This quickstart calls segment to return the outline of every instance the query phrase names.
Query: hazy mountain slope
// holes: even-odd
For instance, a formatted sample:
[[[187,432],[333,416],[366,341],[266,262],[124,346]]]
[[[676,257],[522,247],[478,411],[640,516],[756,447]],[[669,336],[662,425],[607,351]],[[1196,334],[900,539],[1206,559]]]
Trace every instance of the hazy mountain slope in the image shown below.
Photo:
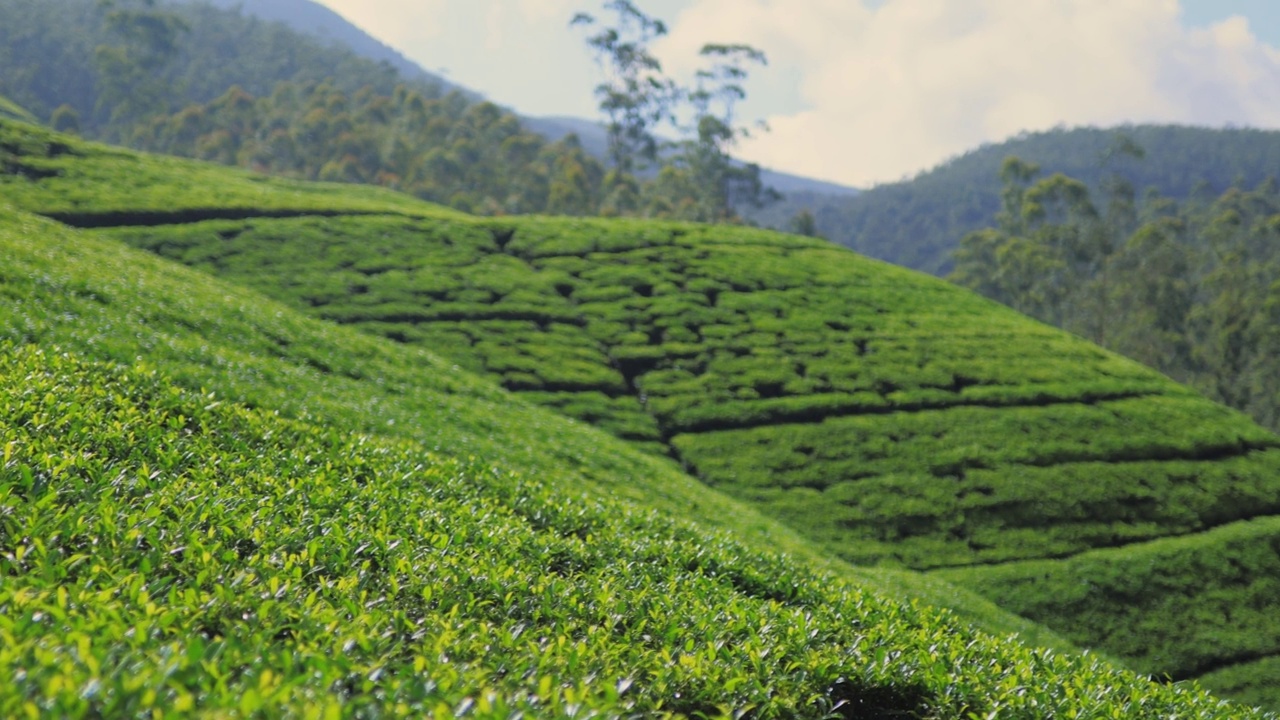
[[[388,95],[404,80],[393,67],[355,55],[350,49],[297,33],[284,25],[198,3],[172,6],[192,30],[182,35],[175,56],[165,63],[161,72],[148,74],[146,81],[163,84],[168,105],[160,110],[177,111],[194,102],[208,102],[223,95],[234,84],[259,97],[271,94],[279,82],[316,83],[327,81],[346,93],[368,86]],[[0,68],[0,92],[45,120],[64,103],[78,111],[85,134],[112,132],[126,136],[131,129],[112,116],[119,98],[103,98],[108,88],[95,60],[97,47],[118,45],[124,41],[108,29],[104,21],[111,8],[91,0],[0,0]],[[427,79],[415,82],[422,91],[442,91]]]
[[[938,275],[950,269],[950,255],[966,233],[990,225],[1000,208],[999,166],[1010,154],[1041,165],[1046,173],[1062,172],[1095,187],[1114,173],[1130,181],[1141,194],[1151,187],[1170,197],[1184,198],[1198,192],[1212,198],[1236,182],[1251,188],[1276,173],[1280,163],[1280,132],[1243,129],[1215,129],[1169,126],[1137,126],[1114,129],[1072,129],[1030,134],[970,151],[910,180],[877,186],[850,198],[792,198],[791,202],[812,205],[821,234],[858,252]],[[1147,152],[1143,161],[1116,155],[1104,159],[1120,133],[1137,142]],[[754,216],[766,224],[785,223],[791,207]]]
[[[299,32],[330,41],[364,58],[389,65],[407,79],[422,81],[462,91],[475,97],[476,93],[452,84],[437,74],[429,72],[394,49],[360,29],[326,6],[311,0],[170,0],[178,4],[207,4],[223,9],[236,10],[269,21],[282,23]]]
[[[1069,583],[1088,552],[1115,552],[1118,566],[1151,561],[1146,545],[1179,535],[1211,557],[1222,536],[1213,530],[1280,511],[1280,438],[1133,363],[942,282],[862,258],[819,241],[743,229],[648,223],[538,219],[483,221],[431,210],[324,218],[276,217],[275,181],[263,181],[263,215],[203,222],[199,216],[154,215],[155,204],[178,207],[202,190],[187,183],[137,197],[139,213],[92,213],[91,189],[108,152],[73,144],[35,178],[9,177],[4,186],[24,207],[85,224],[126,223],[111,235],[242,282],[316,314],[444,353],[539,402],[595,422],[650,449],[672,453],[712,485],[785,521],[840,558],[920,568],[973,567],[963,581],[1000,598],[985,580],[998,563],[1053,560],[1034,566],[1042,583]],[[1184,677],[1273,654],[1280,639],[1254,624],[1252,587],[1277,581],[1269,565],[1259,564],[1230,579],[1165,594],[1148,586],[1159,611],[1137,619],[1127,613],[1126,573],[1099,578],[1087,592],[1100,617],[1114,618],[1124,632],[1081,630],[1070,607],[1044,613],[1018,609],[1149,670]],[[1213,603],[1224,604],[1219,643],[1173,655],[1157,652],[1169,639],[1152,627],[1179,622]],[[29,156],[45,154],[55,135],[19,128]],[[177,180],[182,163],[138,158],[140,166],[157,163],[146,184],[158,188],[166,162]],[[1141,565],[1168,577],[1185,577],[1185,566]],[[388,195],[368,191],[355,207],[365,212]],[[71,187],[85,198],[76,214],[65,213]],[[112,187],[103,203],[114,208],[128,193]],[[1251,542],[1269,544],[1270,523]]]

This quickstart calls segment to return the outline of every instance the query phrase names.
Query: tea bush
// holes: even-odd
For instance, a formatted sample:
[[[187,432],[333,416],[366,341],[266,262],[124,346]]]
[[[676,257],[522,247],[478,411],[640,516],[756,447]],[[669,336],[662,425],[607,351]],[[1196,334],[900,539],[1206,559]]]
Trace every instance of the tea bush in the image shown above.
[[[0,688],[0,714],[16,718],[223,715],[247,717],[576,716],[668,713],[681,716],[826,717],[1042,717],[1102,713],[1126,717],[1259,717],[1191,689],[1156,685],[1091,659],[1035,651],[959,628],[946,615],[878,598],[773,555],[753,553],[725,536],[471,462],[440,458],[411,443],[348,434],[219,401],[214,395],[179,390],[145,365],[127,371],[11,343],[0,347],[0,429],[5,439],[0,478],[0,666],[10,681]]]

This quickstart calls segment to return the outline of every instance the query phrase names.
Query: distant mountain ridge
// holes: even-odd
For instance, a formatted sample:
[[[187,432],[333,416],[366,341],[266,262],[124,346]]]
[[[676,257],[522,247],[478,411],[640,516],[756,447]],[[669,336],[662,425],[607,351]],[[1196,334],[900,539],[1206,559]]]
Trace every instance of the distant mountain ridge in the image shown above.
[[[265,20],[281,22],[298,31],[345,46],[361,57],[388,64],[409,79],[437,83],[446,88],[459,90],[470,96],[478,97],[477,93],[451,83],[438,74],[429,72],[397,51],[356,26],[331,9],[311,0],[171,0],[178,3],[201,3],[224,9],[237,9]]]
[[[1003,142],[984,145],[905,181],[875,186],[854,197],[804,196],[788,198],[788,204],[810,206],[816,218],[818,230],[827,238],[869,256],[934,274],[949,273],[952,253],[967,233],[991,225],[1000,209],[1000,165],[1010,155],[1040,165],[1044,177],[1060,172],[1095,187],[1114,174],[1130,182],[1140,196],[1150,190],[1178,200],[1198,195],[1210,200],[1232,186],[1251,188],[1280,173],[1280,131],[1253,129],[1219,129],[1165,125],[1137,125],[1112,128],[1075,128],[1021,134]],[[773,227],[787,219],[790,208],[768,208],[752,218]],[[1121,135],[1141,146],[1146,157],[1139,159],[1112,152]]]
[[[325,6],[313,0],[173,0],[177,2],[203,2],[222,8],[237,9],[265,20],[281,22],[297,31],[344,45],[361,57],[388,64],[407,78],[438,83],[450,89],[456,89],[474,99],[485,97],[483,93],[456,85],[430,72]],[[587,119],[567,117],[521,117],[527,127],[553,141],[576,133],[586,150],[599,157],[603,157],[606,141],[604,129],[600,123]],[[804,192],[843,197],[855,195],[860,191],[851,187],[783,172],[765,169],[761,175],[765,183],[783,193]]]

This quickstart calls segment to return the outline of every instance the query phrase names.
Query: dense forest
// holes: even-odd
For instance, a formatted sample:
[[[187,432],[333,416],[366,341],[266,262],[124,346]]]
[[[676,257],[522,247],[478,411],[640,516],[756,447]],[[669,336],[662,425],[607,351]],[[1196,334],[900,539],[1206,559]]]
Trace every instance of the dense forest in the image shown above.
[[[1038,166],[1010,157],[1003,166],[1003,207],[994,226],[968,234],[956,253],[953,280],[1032,316],[1067,329],[1157,369],[1219,401],[1245,411],[1270,428],[1280,427],[1280,270],[1280,187],[1270,178],[1252,188],[1232,187],[1216,197],[1204,184],[1186,200],[1172,200],[1154,191],[1138,196],[1129,182],[1116,175],[1095,186],[1060,173],[1041,178]]]
[[[6,69],[0,80],[0,92],[40,117],[49,119],[61,105],[75,111],[83,134],[114,140],[127,139],[137,117],[126,117],[120,94],[163,88],[153,107],[139,108],[149,113],[175,112],[192,103],[210,102],[235,85],[254,95],[270,95],[278,82],[315,83],[326,81],[347,93],[366,87],[387,95],[402,81],[391,67],[359,58],[346,49],[309,39],[279,24],[200,4],[150,8],[140,2],[124,3],[125,9],[107,7],[92,0],[0,0],[0,65]],[[134,60],[148,65],[146,77],[109,77],[118,60]],[[428,94],[443,94],[437,85],[421,79],[414,88]],[[147,57],[118,57],[123,52]]]
[[[389,95],[378,94],[369,86],[349,95],[331,83],[309,84],[281,83],[269,96],[257,98],[237,86],[210,103],[191,105],[175,113],[156,117],[133,133],[131,144],[142,149],[247,167],[263,172],[306,179],[383,185],[469,212],[485,214],[544,213],[575,215],[594,214],[600,205],[601,164],[586,154],[572,137],[551,144],[522,128],[516,117],[489,103],[471,103],[456,91],[435,99],[402,85]]]
[[[523,129],[515,115],[423,78],[406,82],[387,64],[374,63],[271,22],[200,4],[156,7],[137,4],[114,10],[88,0],[0,0],[0,63],[6,67],[0,91],[59,128],[151,150],[233,164],[294,177],[383,184],[471,211],[594,213],[601,166],[567,140],[552,144]],[[556,172],[559,185],[547,177]]]
[[[983,146],[908,180],[873,187],[851,198],[814,193],[790,193],[785,202],[747,216],[765,226],[782,227],[803,208],[812,211],[818,231],[825,237],[861,253],[934,274],[945,274],[952,269],[951,254],[966,234],[989,225],[1002,206],[1000,172],[1002,161],[1011,155],[1078,179],[1093,187],[1118,174],[1141,194],[1151,187],[1164,196],[1177,199],[1217,196],[1231,187],[1255,187],[1280,168],[1280,132],[1251,129],[1225,129],[1144,125],[1115,129],[1077,128],[1025,134],[1001,143]],[[1142,159],[1115,152],[1117,131],[1146,150]]]

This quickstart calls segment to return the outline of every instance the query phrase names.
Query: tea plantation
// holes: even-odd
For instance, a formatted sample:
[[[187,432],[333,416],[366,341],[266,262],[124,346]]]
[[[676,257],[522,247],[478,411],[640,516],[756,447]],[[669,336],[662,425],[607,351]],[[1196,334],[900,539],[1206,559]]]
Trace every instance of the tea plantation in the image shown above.
[[[736,228],[540,219],[479,221],[378,191],[302,186],[79,143],[15,123],[0,123],[0,197],[16,206],[97,231],[71,231],[16,210],[0,211],[0,336],[12,339],[13,393],[36,385],[30,368],[60,364],[40,402],[68,404],[16,414],[5,464],[4,608],[39,597],[21,631],[5,627],[10,666],[63,668],[8,697],[9,709],[95,714],[193,706],[321,716],[337,701],[339,713],[455,712],[461,702],[480,714],[658,711],[713,714],[753,707],[759,716],[891,716],[1207,716],[1233,712],[1178,686],[1154,687],[1090,661],[983,639],[930,612],[873,599],[847,583],[853,577],[939,599],[949,586],[891,570],[850,571],[766,518],[780,518],[841,559],[936,571],[1140,670],[1203,680],[1244,700],[1274,704],[1276,634],[1265,589],[1280,579],[1269,521],[1280,499],[1276,437],[1138,366],[941,283],[808,240]],[[304,319],[255,295],[123,249],[112,237],[214,272],[314,314],[435,351],[537,402],[600,425],[651,454],[534,409],[428,354]],[[198,633],[227,573],[277,602],[254,582],[293,581],[289,613],[255,626],[252,610],[234,605],[212,632]],[[137,530],[110,550],[83,546],[96,530],[67,528],[55,548],[22,526],[95,514]],[[101,648],[51,647],[51,638],[157,616],[170,618]],[[175,414],[125,424],[124,438],[154,427],[157,445],[111,439],[116,407],[177,407]],[[608,624],[608,607],[630,624],[641,601],[670,603],[664,632]],[[800,642],[732,657],[757,621]],[[120,601],[100,616],[67,610],[80,581]],[[1009,629],[1017,623],[959,592],[951,604],[992,628]],[[197,542],[217,549],[184,569],[161,554]],[[712,487],[755,505],[762,517],[687,479],[663,454],[675,457]],[[429,539],[456,535],[477,558],[452,556]],[[1203,563],[1246,556],[1233,573],[1200,573]],[[156,668],[155,685],[128,685],[132,666]],[[659,672],[663,663],[704,675],[686,685]],[[369,631],[335,654],[336,627]],[[629,599],[610,606],[599,594],[634,581]],[[78,408],[89,418],[72,429],[52,424]],[[439,582],[411,571],[440,556]],[[296,599],[316,595],[315,626]],[[92,390],[113,383],[129,388],[96,400]],[[140,358],[161,371],[115,370]],[[411,683],[413,670],[454,682]],[[431,602],[458,584],[456,603]],[[201,651],[182,645],[193,633],[204,638]],[[108,187],[113,167],[134,170]],[[695,632],[687,618],[717,618]],[[445,643],[422,657],[426,637]]]
[[[880,599],[772,555],[757,554],[732,541],[621,503],[590,499],[550,484],[431,454],[416,444],[343,433],[179,390],[153,371],[112,367],[9,343],[0,355],[0,426],[4,432],[0,528],[0,666],[10,680],[0,690],[0,714],[13,718],[226,715],[250,717],[514,716],[573,717],[661,712],[700,717],[1048,717],[1112,713],[1118,717],[1246,717],[1250,714],[1185,688],[1155,685],[1091,659],[1041,652],[960,629],[935,612]]]

